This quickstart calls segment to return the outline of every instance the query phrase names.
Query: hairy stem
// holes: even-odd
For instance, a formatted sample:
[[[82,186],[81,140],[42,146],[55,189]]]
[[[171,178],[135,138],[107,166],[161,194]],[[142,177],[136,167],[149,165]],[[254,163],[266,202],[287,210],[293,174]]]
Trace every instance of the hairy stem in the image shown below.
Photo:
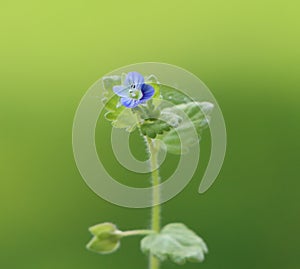
[[[160,204],[160,194],[159,187],[160,181],[159,170],[157,167],[157,158],[158,150],[159,150],[155,144],[155,141],[154,141],[149,138],[147,138],[147,142],[150,154],[150,160],[152,171],[152,184],[153,190],[152,197],[152,201],[153,207],[152,205],[151,220],[151,229],[155,232],[159,232],[160,230],[160,214],[161,208],[159,202]],[[159,269],[160,265],[159,260],[155,257],[152,255],[150,255],[149,260],[149,269]]]

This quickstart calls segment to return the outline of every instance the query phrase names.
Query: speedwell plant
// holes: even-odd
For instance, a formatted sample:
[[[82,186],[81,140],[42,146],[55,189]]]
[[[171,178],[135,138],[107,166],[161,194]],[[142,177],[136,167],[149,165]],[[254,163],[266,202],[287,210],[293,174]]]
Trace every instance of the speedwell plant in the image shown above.
[[[190,126],[178,111],[183,112],[192,123],[198,135],[196,140],[199,140],[203,129],[207,127],[209,121],[208,116],[214,106],[209,102],[196,102],[182,92],[172,87],[160,84],[154,75],[144,77],[136,71],[118,76],[103,77],[103,85],[105,89],[105,95],[103,99],[106,111],[105,118],[112,123],[113,128],[122,128],[129,132],[138,129],[145,142],[152,170],[152,187],[158,187],[161,181],[157,160],[158,154],[162,147],[172,154],[186,154],[190,148],[199,142],[188,139],[182,144],[177,131],[188,134]],[[182,223],[170,223],[161,228],[161,217],[160,194],[159,188],[153,188],[152,198],[153,204],[151,211],[151,226],[147,229],[137,229],[126,231],[119,230],[115,224],[108,222],[95,225],[89,228],[93,237],[87,245],[88,249],[100,254],[114,253],[120,246],[120,241],[125,237],[138,235],[142,236],[140,247],[142,252],[149,256],[149,269],[159,269],[162,261],[168,259],[178,264],[183,264],[187,262],[202,262],[208,250],[206,243],[197,234]]]

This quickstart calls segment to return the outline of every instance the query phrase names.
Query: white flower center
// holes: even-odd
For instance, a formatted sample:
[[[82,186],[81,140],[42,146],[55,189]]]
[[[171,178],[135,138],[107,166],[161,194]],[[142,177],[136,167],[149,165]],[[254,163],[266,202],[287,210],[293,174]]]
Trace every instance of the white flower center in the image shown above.
[[[136,85],[135,84],[131,84],[133,85],[130,85],[129,94],[132,99],[134,99],[138,100],[142,98],[142,94],[141,90],[137,89]]]

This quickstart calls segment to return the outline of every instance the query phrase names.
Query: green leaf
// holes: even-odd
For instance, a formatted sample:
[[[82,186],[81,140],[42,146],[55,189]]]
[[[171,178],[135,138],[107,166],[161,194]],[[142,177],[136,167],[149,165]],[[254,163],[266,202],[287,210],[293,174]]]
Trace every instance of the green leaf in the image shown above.
[[[204,256],[208,251],[207,247],[204,241],[196,234],[191,230],[187,228],[184,224],[178,223],[173,223],[167,225],[162,229],[160,233],[156,234],[152,234],[147,236],[142,239],[141,244],[141,248],[144,253],[153,255],[162,261],[169,259],[175,263],[179,264],[183,264],[187,261],[194,262],[201,262],[204,260]]]
[[[94,236],[91,240],[87,245],[87,249],[100,254],[106,254],[111,253],[115,251],[119,248],[120,244],[120,238],[122,238],[118,235],[119,231],[114,224],[110,223],[103,223],[90,227],[89,230]]]
[[[133,114],[131,109],[124,109],[115,120],[112,121],[112,123],[113,127],[118,128],[124,128],[126,131],[131,132],[136,128],[137,124],[137,119],[135,115]]]
[[[208,126],[209,121],[208,114],[212,111],[213,105],[207,102],[189,102],[176,105],[162,109],[161,114],[161,118],[165,120],[168,124],[174,127],[169,132],[159,136],[157,138],[162,140],[165,144],[169,152],[175,154],[184,154],[188,152],[190,148],[194,146],[198,142],[201,137],[202,130]],[[178,132],[182,133],[182,139],[179,138]],[[198,137],[195,137],[194,130],[196,130]],[[191,122],[190,124],[189,119]]]
[[[192,99],[185,94],[179,90],[169,86],[165,85],[160,85],[160,94],[163,100],[165,100],[170,102],[174,105],[177,105],[190,102],[193,101]]]
[[[125,131],[132,132],[135,128],[137,123],[137,119],[132,110],[124,107],[124,106],[119,105],[119,97],[115,95],[105,104],[105,108],[109,111],[104,115],[107,120],[111,121],[113,126],[116,128],[123,128],[127,130]]]
[[[149,99],[146,104],[140,105],[132,109],[132,111],[138,115],[140,119],[144,120],[155,119],[159,117],[160,113],[160,112],[155,106],[153,103],[152,99]]]
[[[121,76],[115,75],[111,76],[106,76],[102,78],[102,82],[103,86],[106,91],[111,91],[113,87],[113,86],[117,85],[121,85]]]
[[[121,77],[119,76],[105,76],[107,77],[103,77],[102,82],[104,90],[103,96],[102,97],[102,101],[104,104],[107,111],[111,112],[110,116],[108,116],[109,121],[110,120],[115,120],[119,114],[124,108],[124,107],[119,105],[119,96],[115,95],[113,91],[113,86],[122,84],[121,83]]]
[[[143,122],[140,127],[141,129],[142,134],[151,138],[154,139],[157,135],[162,134],[166,131],[169,131],[171,127],[169,124],[164,121],[157,119],[149,119]]]
[[[147,103],[147,106],[140,106],[134,110],[139,114],[140,118],[145,120],[141,125],[141,130],[143,134],[151,138],[157,138],[164,142],[164,143],[167,148],[168,152],[175,154],[184,154],[188,153],[190,148],[196,145],[200,138],[202,130],[208,126],[208,115],[214,106],[210,103],[206,102],[196,102],[194,101],[181,91],[166,85],[157,84],[160,88],[160,97],[167,102],[162,101],[157,99],[151,100]],[[182,135],[182,140],[179,139],[178,132]],[[195,129],[198,136],[195,138]],[[190,118],[188,121],[186,117]],[[188,122],[191,121],[192,125]]]

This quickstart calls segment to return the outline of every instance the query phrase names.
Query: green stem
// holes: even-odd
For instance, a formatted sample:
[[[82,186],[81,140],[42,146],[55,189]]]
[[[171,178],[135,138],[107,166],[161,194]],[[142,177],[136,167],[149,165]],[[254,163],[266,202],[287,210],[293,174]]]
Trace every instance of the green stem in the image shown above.
[[[138,235],[148,235],[154,233],[154,231],[152,230],[132,230],[128,231],[117,231],[113,234],[117,235],[121,235],[119,236],[123,237]]]
[[[153,203],[151,215],[151,229],[155,232],[159,232],[160,230],[160,215],[161,211],[160,202],[160,193],[159,189],[160,181],[159,170],[157,167],[157,158],[158,150],[159,150],[156,146],[154,141],[149,138],[147,138],[147,142],[150,154],[150,161],[152,172],[152,185],[153,189],[152,196],[152,203]],[[155,257],[152,255],[150,255],[149,260],[149,269],[159,269],[160,265],[159,260]]]

